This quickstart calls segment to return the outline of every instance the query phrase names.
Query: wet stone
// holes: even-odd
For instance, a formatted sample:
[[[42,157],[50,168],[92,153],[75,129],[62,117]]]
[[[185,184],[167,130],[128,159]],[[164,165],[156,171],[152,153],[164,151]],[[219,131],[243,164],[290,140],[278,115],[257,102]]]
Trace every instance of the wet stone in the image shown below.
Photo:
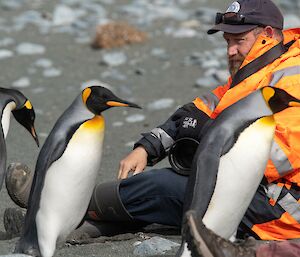
[[[150,103],[147,105],[147,109],[151,111],[153,111],[169,108],[173,106],[174,104],[174,99],[168,98],[162,98],[164,99],[160,99]]]
[[[16,49],[17,53],[21,55],[28,55],[43,54],[46,50],[46,48],[42,45],[31,43],[24,42],[24,43],[19,44]]]
[[[112,53],[107,53],[103,54],[102,61],[105,65],[112,66],[118,66],[123,64],[126,63],[127,59],[126,55],[122,52],[110,52]]]
[[[44,69],[43,76],[46,77],[57,77],[61,75],[62,73],[62,71],[58,69],[54,68],[49,68],[45,70]]]
[[[132,115],[131,115],[127,117],[126,118],[126,122],[130,123],[134,123],[143,121],[145,120],[145,116],[141,114],[134,114]]]
[[[40,58],[42,59],[38,59],[35,63],[35,66],[43,68],[50,68],[53,64],[51,60],[46,58]]]
[[[12,83],[12,86],[16,88],[24,88],[29,87],[31,83],[30,84],[30,79],[27,77],[23,77],[17,80]]]
[[[135,244],[134,255],[143,256],[156,255],[160,255],[165,253],[175,247],[179,247],[179,244],[169,240],[156,236],[155,236],[136,245]]]
[[[0,49],[0,60],[2,59],[6,59],[11,57],[15,54],[11,51],[6,49]]]
[[[112,70],[108,70],[101,73],[101,77],[105,79],[109,78],[112,79],[120,81],[125,81],[127,79],[126,75],[122,74],[122,73],[115,69],[110,69]]]
[[[212,76],[207,76],[209,77],[205,77],[197,79],[196,84],[195,82],[195,87],[198,88],[211,88],[215,87],[220,83]]]

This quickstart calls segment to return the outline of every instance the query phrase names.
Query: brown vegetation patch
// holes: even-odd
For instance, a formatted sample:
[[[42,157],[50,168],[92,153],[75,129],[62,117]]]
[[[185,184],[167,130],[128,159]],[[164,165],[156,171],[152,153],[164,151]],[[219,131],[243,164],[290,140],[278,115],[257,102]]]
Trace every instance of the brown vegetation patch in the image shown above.
[[[147,38],[146,33],[142,32],[130,25],[124,22],[111,22],[106,24],[97,26],[96,35],[92,45],[93,48],[104,48],[108,49],[110,48],[121,47],[128,44],[140,43],[144,42]]]

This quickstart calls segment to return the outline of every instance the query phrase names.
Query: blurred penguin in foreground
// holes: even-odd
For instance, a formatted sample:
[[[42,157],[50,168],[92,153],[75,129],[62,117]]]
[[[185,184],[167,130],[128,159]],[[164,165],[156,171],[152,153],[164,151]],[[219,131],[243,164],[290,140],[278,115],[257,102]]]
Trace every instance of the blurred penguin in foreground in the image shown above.
[[[159,169],[154,169],[143,172],[147,165],[152,166],[167,156],[171,147],[182,138],[190,138],[201,143],[202,128],[212,119],[216,119],[225,109],[259,89],[267,86],[284,89],[288,94],[298,99],[300,98],[300,28],[283,30],[283,16],[275,4],[270,0],[239,0],[232,3],[224,13],[217,13],[214,27],[208,31],[208,35],[221,31],[227,44],[227,56],[230,75],[227,83],[181,107],[163,124],[142,135],[143,136],[135,145],[133,151],[120,162],[119,180],[97,185],[92,196],[84,223],[78,230],[92,237],[115,234],[130,230],[137,229],[146,224],[157,223],[181,227],[184,210],[190,209],[184,199],[189,177],[176,173],[177,168],[173,166]],[[276,128],[266,169],[252,200],[237,229],[236,238],[243,239],[250,236],[262,240],[279,240],[300,238],[300,135],[300,108],[289,108],[275,115]],[[10,187],[15,190],[9,194],[14,196],[17,203],[26,207],[26,197],[32,176],[28,172],[19,177],[27,186]],[[193,154],[185,147],[182,155],[184,160],[176,163],[191,165]],[[8,231],[11,223],[16,222],[16,210],[7,212],[6,218]],[[14,174],[14,167],[8,176]],[[228,252],[228,256],[238,256]],[[131,172],[136,176],[128,177]],[[17,199],[25,199],[22,203]],[[234,198],[240,198],[237,193]],[[9,177],[6,181],[11,184]],[[191,186],[196,182],[190,181]],[[202,195],[196,196],[201,200]]]

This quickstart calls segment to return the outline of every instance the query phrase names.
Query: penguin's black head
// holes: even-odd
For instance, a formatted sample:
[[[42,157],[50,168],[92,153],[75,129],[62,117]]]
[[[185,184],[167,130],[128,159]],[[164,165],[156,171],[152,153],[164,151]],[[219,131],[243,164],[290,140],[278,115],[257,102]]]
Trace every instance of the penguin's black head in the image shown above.
[[[123,100],[114,95],[110,90],[104,87],[100,86],[92,86],[85,88],[82,92],[82,97],[83,101],[87,107],[90,111],[97,115],[99,115],[104,111],[112,107],[125,107],[142,108],[137,105],[133,103]]]
[[[31,103],[27,98],[24,104],[19,108],[18,109],[18,105],[16,109],[12,111],[13,115],[18,122],[27,129],[35,140],[37,145],[39,146],[39,142],[34,125],[35,117],[35,113],[33,107]]]
[[[271,87],[268,86],[261,89],[263,97],[274,114],[279,112],[289,107],[300,107],[300,99],[298,99],[289,94],[284,90],[279,88]]]

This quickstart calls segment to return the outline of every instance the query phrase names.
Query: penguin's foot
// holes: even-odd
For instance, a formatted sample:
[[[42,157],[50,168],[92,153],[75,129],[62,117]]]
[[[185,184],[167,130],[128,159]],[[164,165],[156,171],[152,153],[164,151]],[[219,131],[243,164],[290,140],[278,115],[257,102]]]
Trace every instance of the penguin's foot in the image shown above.
[[[27,208],[27,205],[31,187],[33,179],[33,174],[29,168],[24,164],[20,163],[11,163],[7,169],[6,181],[5,179],[7,191],[11,199],[19,206],[23,208]]]
[[[186,213],[187,219],[187,233],[186,237],[188,244],[188,248],[192,251],[192,256],[215,257],[239,257],[237,256],[246,257],[254,257],[256,256],[255,252],[253,248],[244,246],[244,247],[232,243],[228,240],[226,240],[212,232],[212,231],[206,228],[201,219],[197,218],[195,211],[191,210]]]
[[[17,208],[9,208],[5,209],[3,217],[4,229],[5,227],[6,232],[11,238],[20,236],[24,224],[26,211],[25,209]]]

